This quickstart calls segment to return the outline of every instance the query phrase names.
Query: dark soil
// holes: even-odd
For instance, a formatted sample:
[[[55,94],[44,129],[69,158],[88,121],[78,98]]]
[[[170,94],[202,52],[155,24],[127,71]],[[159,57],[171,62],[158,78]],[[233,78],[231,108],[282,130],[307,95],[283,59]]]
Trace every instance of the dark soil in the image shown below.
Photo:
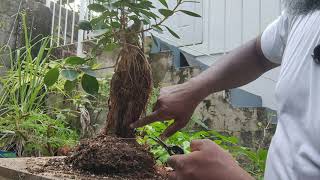
[[[110,180],[166,180],[167,169],[156,166],[153,158],[149,151],[144,147],[136,143],[136,140],[127,140],[114,137],[101,135],[93,139],[90,139],[83,142],[76,148],[71,156],[65,158],[61,157],[50,159],[32,158],[27,161],[27,170],[33,174],[48,177],[53,177],[59,179],[76,179],[95,180],[99,179]]]
[[[65,166],[84,173],[85,174],[105,175],[107,176],[114,177],[114,176],[127,178],[134,179],[160,179],[158,180],[167,179],[156,170],[155,161],[151,153],[144,147],[138,144],[135,139],[122,139],[110,136],[101,135],[95,138],[87,140],[83,142],[75,149],[73,154],[65,159]],[[50,164],[57,164],[55,161],[55,163],[51,162]]]

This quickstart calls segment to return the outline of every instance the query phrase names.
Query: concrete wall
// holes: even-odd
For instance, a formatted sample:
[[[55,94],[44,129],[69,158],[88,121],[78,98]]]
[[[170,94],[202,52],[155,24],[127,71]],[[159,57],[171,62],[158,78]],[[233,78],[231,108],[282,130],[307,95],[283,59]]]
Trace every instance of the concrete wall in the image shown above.
[[[270,142],[275,129],[275,125],[269,124],[269,128],[266,129],[266,134],[264,134],[264,130],[268,125],[269,121],[271,123],[272,115],[269,111],[264,108],[235,108],[230,105],[227,98],[228,92],[221,92],[208,96],[198,107],[196,113],[196,117],[200,119],[211,129],[231,135],[238,137],[243,145],[250,147],[257,147],[261,144],[263,146],[268,146],[269,142]]]
[[[18,11],[20,2],[20,0],[1,0],[0,3],[0,46],[2,46],[8,43],[8,45],[13,46],[14,46],[15,40],[15,33],[16,33],[13,29],[15,29],[15,25],[18,25],[13,23],[16,17],[17,16],[15,16]]]
[[[41,2],[41,0],[1,0],[0,3],[0,47],[4,45],[8,45],[12,48],[14,48],[21,44],[21,42],[17,42],[22,33],[22,29],[21,18],[19,13],[26,12],[28,16],[27,19],[28,19],[29,31],[33,34],[46,36],[50,35],[51,19],[51,13],[48,8],[45,7]]]
[[[34,39],[37,35],[37,39],[50,35],[51,19],[51,12],[41,2],[28,0],[1,0],[0,3],[0,48],[6,46],[10,47],[13,50],[19,47],[24,46],[24,39],[22,23],[21,13],[25,12],[27,15],[27,25],[29,35],[32,35],[30,39]],[[4,52],[0,52],[0,63],[5,65],[9,67],[9,57],[5,55],[8,51]],[[5,67],[1,67],[1,73],[5,72]],[[38,53],[35,50],[34,53]],[[39,37],[38,35],[43,35]],[[33,41],[36,42],[37,40]]]
[[[9,53],[8,49],[4,49],[4,46],[7,46],[11,48],[15,47],[17,43],[16,41],[17,39],[17,28],[19,24],[18,23],[14,23],[15,21],[17,12],[18,12],[20,0],[0,0],[0,48],[2,48],[0,52],[0,60],[1,66],[0,71],[0,75],[4,73],[9,65],[10,64],[9,57],[7,54]]]

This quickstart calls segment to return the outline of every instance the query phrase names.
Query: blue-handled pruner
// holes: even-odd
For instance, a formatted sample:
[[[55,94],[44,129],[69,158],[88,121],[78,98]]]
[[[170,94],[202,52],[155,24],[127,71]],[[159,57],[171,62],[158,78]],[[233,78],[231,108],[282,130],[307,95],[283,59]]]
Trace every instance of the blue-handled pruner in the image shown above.
[[[161,140],[160,138],[156,137],[149,137],[152,139],[164,148],[168,152],[170,156],[175,155],[180,155],[185,154],[183,149],[181,147],[174,145],[170,146],[172,145],[168,145]]]

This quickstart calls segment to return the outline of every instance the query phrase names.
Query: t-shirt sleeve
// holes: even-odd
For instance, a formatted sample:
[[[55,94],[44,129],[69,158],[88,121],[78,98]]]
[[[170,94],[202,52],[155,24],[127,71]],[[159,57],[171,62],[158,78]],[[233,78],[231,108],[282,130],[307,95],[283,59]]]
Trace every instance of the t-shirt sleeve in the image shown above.
[[[283,11],[282,15],[269,25],[262,34],[261,39],[261,48],[263,53],[266,58],[272,62],[277,64],[281,64],[284,51],[286,46],[288,34],[289,34],[289,18],[287,13]]]

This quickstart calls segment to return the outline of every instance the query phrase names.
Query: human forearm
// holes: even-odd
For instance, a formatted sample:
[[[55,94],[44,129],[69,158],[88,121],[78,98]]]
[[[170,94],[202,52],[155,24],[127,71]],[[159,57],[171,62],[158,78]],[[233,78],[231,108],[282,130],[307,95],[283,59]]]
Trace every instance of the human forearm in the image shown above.
[[[188,122],[198,104],[206,97],[210,94],[218,91],[238,87],[246,84],[256,79],[264,73],[276,66],[267,60],[263,55],[261,51],[259,37],[255,40],[251,41],[243,46],[233,51],[220,59],[218,63],[207,70],[198,76],[183,84],[173,86],[164,88],[161,90],[159,98],[155,106],[153,113],[148,116],[141,119],[132,125],[132,128],[140,127],[156,121],[163,121],[171,119],[175,120],[173,124],[163,133],[162,137],[169,137],[177,131],[185,126]]]
[[[276,67],[276,65],[267,60],[262,53],[260,42],[260,36],[233,51],[219,59],[217,63],[204,72],[198,76],[192,79],[188,82],[192,88],[191,91],[194,91],[195,98],[201,100],[210,94],[216,92],[223,90],[228,89],[239,87],[244,85],[258,78],[264,73],[272,68]]]

